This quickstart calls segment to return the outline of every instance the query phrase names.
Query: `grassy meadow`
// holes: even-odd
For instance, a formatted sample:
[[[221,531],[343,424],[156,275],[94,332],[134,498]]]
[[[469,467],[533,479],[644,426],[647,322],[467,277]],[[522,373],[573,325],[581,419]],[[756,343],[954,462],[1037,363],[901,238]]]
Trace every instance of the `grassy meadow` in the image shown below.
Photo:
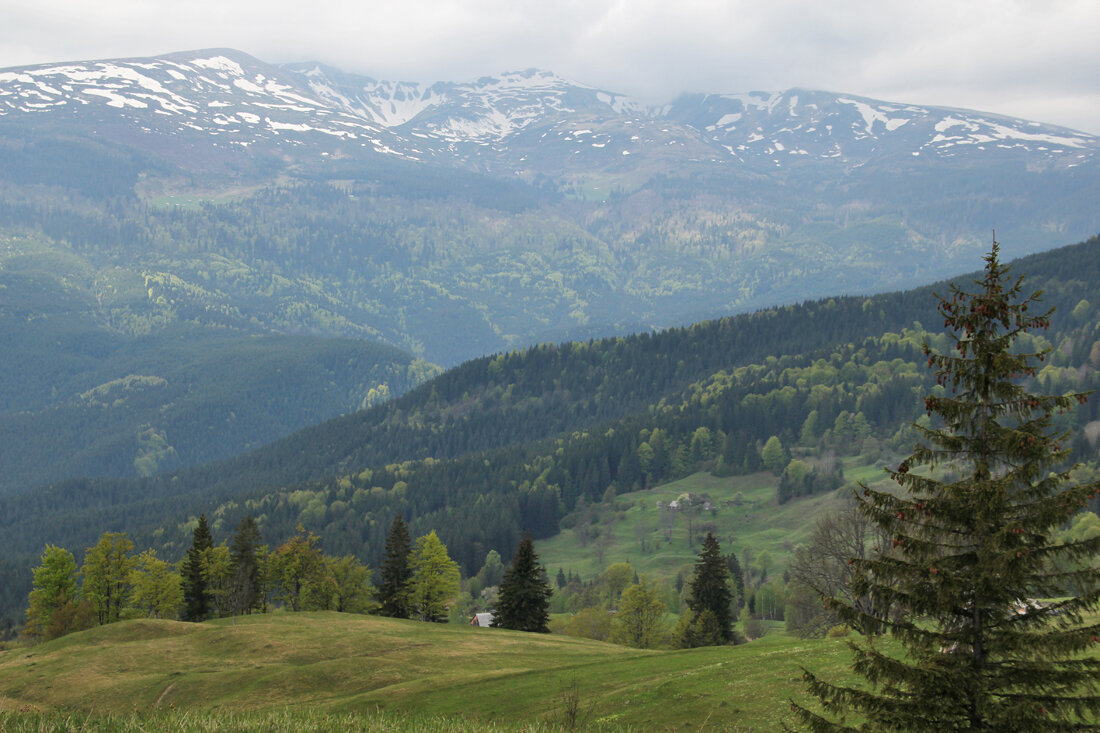
[[[128,621],[97,628],[34,647],[17,647],[0,652],[0,728],[7,731],[68,730],[411,730],[531,731],[581,727],[599,730],[776,731],[788,714],[787,697],[803,698],[799,667],[806,666],[834,678],[846,676],[848,653],[842,640],[802,640],[776,633],[744,646],[673,651],[644,651],[582,639],[322,612],[260,615],[195,624],[150,620]]]
[[[602,541],[602,566],[626,561],[639,573],[670,580],[680,569],[689,572],[699,550],[699,542],[689,543],[689,520],[686,514],[657,510],[657,501],[667,503],[686,493],[709,496],[715,512],[699,511],[691,521],[697,533],[701,525],[711,524],[724,552],[737,551],[740,558],[748,547],[754,558],[767,551],[772,559],[771,571],[782,571],[793,548],[809,539],[818,518],[840,507],[855,481],[879,482],[884,476],[881,463],[865,463],[854,457],[843,462],[848,485],[834,492],[798,499],[779,505],[774,500],[779,479],[767,471],[743,476],[719,477],[702,472],[654,488],[616,495],[613,508],[605,504],[592,505],[595,525],[601,536],[583,542],[574,527],[535,544],[540,558],[553,578],[559,567],[589,580],[601,571],[598,547]]]

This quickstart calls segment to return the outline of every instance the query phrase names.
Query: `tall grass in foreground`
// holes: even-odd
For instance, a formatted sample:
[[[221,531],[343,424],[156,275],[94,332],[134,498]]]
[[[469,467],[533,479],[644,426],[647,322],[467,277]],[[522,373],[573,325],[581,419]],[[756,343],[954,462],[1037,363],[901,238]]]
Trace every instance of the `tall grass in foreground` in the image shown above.
[[[570,729],[558,725],[539,723],[506,723],[488,722],[448,716],[408,716],[397,713],[381,711],[358,714],[352,713],[325,713],[299,709],[288,709],[280,711],[235,712],[190,711],[167,710],[119,715],[72,712],[0,712],[0,729],[6,733],[153,733],[345,733],[350,730],[365,733],[451,733],[458,731],[473,733],[556,733]],[[601,727],[602,731],[620,731],[618,727]]]

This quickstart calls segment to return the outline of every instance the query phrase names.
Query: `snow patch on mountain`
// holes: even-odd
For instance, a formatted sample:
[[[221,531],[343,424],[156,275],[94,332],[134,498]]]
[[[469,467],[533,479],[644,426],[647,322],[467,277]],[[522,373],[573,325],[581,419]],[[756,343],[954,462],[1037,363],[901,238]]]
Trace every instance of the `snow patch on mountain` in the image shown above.
[[[891,118],[881,107],[877,109],[869,104],[856,100],[838,96],[837,101],[842,104],[848,104],[853,106],[857,109],[865,123],[865,131],[867,135],[874,135],[874,122],[882,122],[886,130],[891,132],[908,123],[910,118]]]
[[[276,68],[230,50],[208,50],[148,59],[77,62],[0,70],[0,117],[24,114],[42,116],[63,108],[67,119],[128,120],[143,131],[201,133],[245,147],[263,139],[307,151],[315,143],[317,156],[331,154],[336,140],[390,155],[520,173],[559,171],[632,155],[640,162],[676,154],[688,160],[774,168],[817,160],[854,166],[885,156],[912,158],[967,155],[1025,155],[1046,165],[1079,165],[1096,159],[1100,138],[1070,130],[964,110],[913,106],[812,90],[685,96],[659,108],[647,108],[631,98],[564,79],[546,70],[512,71],[467,82],[419,83],[380,81],[313,63]]]

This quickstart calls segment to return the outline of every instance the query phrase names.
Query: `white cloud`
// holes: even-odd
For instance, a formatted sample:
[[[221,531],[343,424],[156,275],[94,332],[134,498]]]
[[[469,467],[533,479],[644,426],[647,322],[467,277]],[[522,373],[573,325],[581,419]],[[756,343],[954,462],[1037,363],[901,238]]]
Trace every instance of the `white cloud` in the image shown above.
[[[185,3],[151,3],[144,0],[100,0],[94,4],[72,0],[0,1],[0,66],[92,58],[151,55],[170,51],[219,46],[235,47],[272,63],[312,59],[380,78],[418,80],[465,80],[510,69],[538,66],[580,81],[659,103],[685,91],[741,92],[756,89],[819,88],[903,102],[969,107],[1100,132],[1100,45],[1100,3],[1090,0],[835,0],[829,3],[798,0],[681,0],[675,3],[646,0],[386,0],[337,0],[325,3],[201,0]]]

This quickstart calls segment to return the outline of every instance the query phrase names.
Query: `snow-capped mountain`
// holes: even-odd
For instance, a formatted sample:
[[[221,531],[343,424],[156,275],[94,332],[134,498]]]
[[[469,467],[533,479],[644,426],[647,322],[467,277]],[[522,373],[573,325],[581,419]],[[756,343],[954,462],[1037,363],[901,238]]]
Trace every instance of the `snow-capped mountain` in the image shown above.
[[[892,164],[952,159],[1025,160],[1029,166],[1065,168],[1095,163],[1100,137],[1039,123],[963,110],[890,103],[844,94],[804,90],[767,93],[687,95],[659,108],[648,108],[627,97],[563,79],[547,71],[526,70],[464,83],[440,82],[431,85],[373,80],[314,63],[273,67],[237,51],[218,49],[147,58],[55,64],[0,70],[0,123],[93,127],[101,137],[139,144],[141,136],[176,137],[191,145],[204,136],[211,147],[244,150],[255,145],[301,162],[332,155],[381,154],[506,174],[555,175],[580,171],[630,172],[650,168],[671,172],[679,166],[713,165],[749,168],[761,172],[817,164],[841,171],[888,160]],[[162,139],[149,147],[171,147]]]
[[[267,144],[297,146],[322,140],[335,140],[380,152],[401,155],[390,143],[394,136],[383,127],[362,116],[346,113],[301,85],[298,77],[233,50],[215,49],[150,58],[50,64],[0,71],[0,122],[33,124],[37,128],[54,125],[94,132],[102,137],[140,144],[141,136],[172,135],[189,145],[204,137],[212,147],[247,147]]]
[[[803,159],[833,160],[862,163],[883,155],[945,158],[993,152],[1026,154],[1032,159],[1046,159],[1049,164],[1071,167],[1093,160],[1100,145],[1098,137],[1036,122],[963,110],[889,103],[851,95],[795,89],[780,93],[754,93],[739,95],[699,95],[683,97],[660,111],[663,116],[688,124],[737,159],[766,159],[779,166]]]
[[[910,105],[815,90],[684,95],[659,108],[534,69],[468,81],[425,84],[374,80],[315,63],[273,66],[234,50],[211,49],[144,58],[61,63],[0,70],[0,245],[31,234],[64,252],[93,256],[102,273],[86,286],[116,282],[116,268],[134,268],[128,287],[101,292],[105,303],[123,294],[155,312],[142,318],[210,319],[219,324],[377,338],[452,362],[534,341],[602,333],[607,324],[664,325],[821,296],[905,287],[976,268],[995,228],[1008,258],[1087,238],[1100,231],[1100,138],[1064,128],[966,110]]]

